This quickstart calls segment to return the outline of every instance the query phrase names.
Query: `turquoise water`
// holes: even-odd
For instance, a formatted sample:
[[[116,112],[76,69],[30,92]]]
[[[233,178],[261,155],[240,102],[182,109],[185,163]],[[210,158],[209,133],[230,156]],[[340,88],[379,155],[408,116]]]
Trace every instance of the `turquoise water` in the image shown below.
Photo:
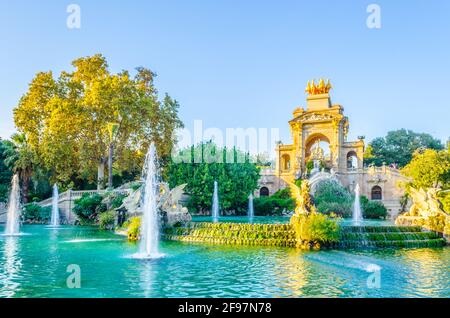
[[[53,230],[37,226],[23,226],[22,231],[29,234],[21,237],[0,237],[0,297],[450,297],[450,248],[420,249],[393,249],[358,251],[334,251],[304,252],[286,248],[270,248],[229,246],[197,245],[175,242],[162,242],[160,250],[167,256],[153,261],[138,260],[129,257],[138,250],[137,244],[128,242],[123,237],[91,228],[69,227]],[[69,264],[79,265],[81,270],[81,289],[69,289],[65,281],[69,275],[66,271]],[[367,285],[367,280],[372,273],[366,271],[371,268],[379,268],[379,289],[377,284]]]

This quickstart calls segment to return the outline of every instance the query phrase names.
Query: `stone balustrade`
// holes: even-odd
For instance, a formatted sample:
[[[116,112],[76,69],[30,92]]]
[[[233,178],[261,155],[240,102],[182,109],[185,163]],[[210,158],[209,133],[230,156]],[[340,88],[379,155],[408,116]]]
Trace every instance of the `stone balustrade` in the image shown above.
[[[69,190],[59,195],[58,205],[60,213],[61,218],[64,223],[73,224],[77,219],[76,215],[73,213],[74,201],[80,198],[85,194],[98,194],[103,195],[110,190]],[[36,203],[38,205],[42,207],[51,206],[52,204],[52,197],[44,200]],[[113,190],[111,191],[120,194],[129,194],[130,189],[122,189],[118,190]]]

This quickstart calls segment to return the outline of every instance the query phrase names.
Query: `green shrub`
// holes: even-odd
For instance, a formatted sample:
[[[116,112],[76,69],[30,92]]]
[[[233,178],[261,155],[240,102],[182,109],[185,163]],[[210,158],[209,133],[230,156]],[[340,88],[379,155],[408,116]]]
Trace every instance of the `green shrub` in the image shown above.
[[[320,248],[321,244],[328,245],[339,242],[340,232],[339,226],[336,222],[325,215],[320,213],[312,213],[308,215],[303,214],[301,215],[294,215],[291,220],[291,222],[296,234],[297,241],[301,242],[302,246],[313,246],[316,248]]]
[[[291,199],[291,197],[290,188],[285,188],[280,190],[279,190],[276,192],[271,196],[272,198],[283,199]]]
[[[111,208],[114,209],[118,208],[122,205],[123,201],[127,196],[126,194],[116,194],[111,201]]]
[[[103,199],[101,195],[97,194],[90,194],[86,193],[80,198],[76,200],[75,199],[73,211],[79,219],[81,223],[94,223],[97,219],[98,214],[106,211],[106,205],[102,203]]]
[[[350,217],[352,214],[353,197],[347,189],[337,182],[333,180],[324,180],[317,185],[316,191],[314,197],[314,202],[318,211],[322,213],[327,214],[333,213],[341,217]]]
[[[363,218],[368,219],[382,219],[386,218],[387,214],[387,210],[383,203],[379,201],[372,201],[368,200],[366,196],[361,196],[360,199],[361,206],[363,214]]]
[[[254,207],[256,215],[281,215],[283,212],[292,211],[295,209],[295,201],[291,198],[289,193],[289,189],[285,189],[278,191],[273,195],[269,197],[260,197],[254,199]]]
[[[112,192],[108,192],[104,195],[103,202],[104,203],[105,203],[108,209],[114,209],[118,208],[122,205],[123,201],[127,196],[126,194],[120,194],[116,192],[114,192],[110,191]]]
[[[100,229],[106,230],[110,230],[114,229],[115,220],[116,212],[113,210],[108,210],[110,211],[103,212],[99,214],[98,220]]]
[[[317,211],[319,211],[324,214],[329,215],[334,214],[340,217],[347,218],[351,217],[352,213],[352,202],[333,202],[323,201],[318,204],[316,204]]]
[[[51,207],[41,207],[34,203],[30,203],[32,204],[25,205],[23,209],[23,212],[22,217],[25,221],[30,222],[46,222],[50,219],[51,211]]]
[[[124,222],[123,226],[126,230],[127,231],[128,239],[132,241],[136,241],[139,239],[141,223],[141,218],[139,217],[132,217],[125,222]]]

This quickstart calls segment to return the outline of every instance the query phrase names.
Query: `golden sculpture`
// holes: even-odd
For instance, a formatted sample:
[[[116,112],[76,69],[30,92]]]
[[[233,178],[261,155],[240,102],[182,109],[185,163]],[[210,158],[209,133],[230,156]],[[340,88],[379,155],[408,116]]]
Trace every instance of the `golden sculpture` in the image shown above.
[[[318,84],[316,84],[314,78],[312,81],[308,81],[307,86],[304,92],[310,95],[327,94],[332,88],[332,87],[329,80],[327,80],[326,84],[324,79],[320,79]]]
[[[446,238],[450,241],[450,214],[443,210],[442,205],[437,196],[438,189],[432,188],[426,189],[428,190],[410,188],[408,192],[413,202],[409,212],[399,215],[395,221],[396,225],[412,225],[421,226],[429,230],[443,233]]]
[[[294,217],[298,217],[303,214],[308,215],[311,213],[316,213],[315,208],[311,201],[310,197],[309,180],[303,180],[300,188],[294,182],[289,182],[291,192],[291,196],[295,201],[296,204]]]
[[[324,155],[324,151],[321,147],[320,144],[320,140],[317,140],[313,148],[312,147],[311,155],[311,159],[316,160],[324,160],[325,156]]]

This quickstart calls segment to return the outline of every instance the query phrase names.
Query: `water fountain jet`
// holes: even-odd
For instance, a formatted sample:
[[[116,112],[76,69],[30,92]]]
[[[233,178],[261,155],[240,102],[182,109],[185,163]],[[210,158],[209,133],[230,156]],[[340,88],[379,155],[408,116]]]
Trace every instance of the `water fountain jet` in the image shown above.
[[[52,208],[50,225],[53,227],[58,227],[60,224],[60,218],[58,204],[59,198],[59,194],[57,184],[55,183],[53,187],[52,204]]]
[[[253,194],[251,194],[249,195],[248,204],[248,214],[249,222],[252,223],[253,223],[254,215],[254,211],[253,198]]]
[[[360,225],[363,219],[362,214],[360,202],[360,191],[359,184],[356,184],[355,190],[354,191],[355,195],[355,199],[354,201],[352,217],[353,219],[353,224],[356,225]]]
[[[212,218],[214,223],[216,223],[218,222],[219,214],[219,206],[218,189],[218,185],[217,181],[214,181],[214,190],[213,194],[212,211]]]
[[[20,191],[19,178],[18,174],[13,175],[11,190],[9,197],[7,215],[7,220],[5,230],[5,236],[15,236],[20,235],[20,222],[21,212],[20,195]]]
[[[157,202],[159,195],[159,179],[156,148],[153,142],[149,148],[145,161],[143,172],[144,183],[143,188],[142,217],[141,221],[139,254],[135,255],[136,258],[147,259],[152,259],[162,257],[163,255],[159,253],[159,223],[158,202]]]

